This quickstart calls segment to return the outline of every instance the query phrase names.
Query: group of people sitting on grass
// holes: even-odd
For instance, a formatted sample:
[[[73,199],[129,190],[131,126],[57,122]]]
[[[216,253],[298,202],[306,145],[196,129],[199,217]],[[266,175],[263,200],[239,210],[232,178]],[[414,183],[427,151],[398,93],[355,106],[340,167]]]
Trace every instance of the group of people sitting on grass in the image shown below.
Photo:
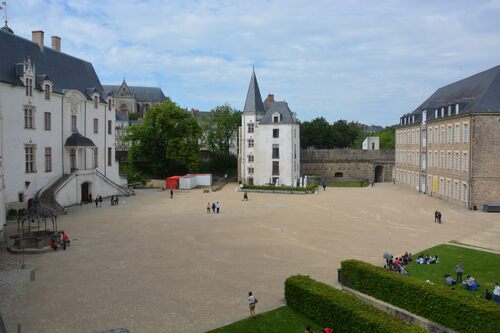
[[[406,276],[409,275],[408,271],[406,270],[405,265],[412,261],[412,254],[407,252],[405,252],[405,254],[401,256],[394,259],[392,255],[388,253],[384,253],[384,257],[386,260],[386,264],[385,262],[384,268],[388,270],[394,271]]]
[[[428,254],[424,257],[424,255],[422,254],[420,254],[416,262],[418,263],[416,264],[438,264],[439,262],[439,258],[437,255],[433,256],[432,256]]]
[[[322,328],[321,333],[333,333],[333,329],[331,327],[327,327],[323,329]],[[315,331],[309,326],[307,326],[304,332],[305,333],[315,333]]]

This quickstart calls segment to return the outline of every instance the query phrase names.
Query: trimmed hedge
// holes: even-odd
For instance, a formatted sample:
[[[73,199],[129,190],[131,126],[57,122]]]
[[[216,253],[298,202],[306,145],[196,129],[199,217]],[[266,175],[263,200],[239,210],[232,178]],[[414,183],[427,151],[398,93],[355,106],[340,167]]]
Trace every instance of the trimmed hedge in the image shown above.
[[[307,276],[296,275],[288,278],[285,282],[285,296],[287,305],[291,308],[303,314],[319,324],[325,326],[331,326],[335,332],[355,332],[365,333],[369,332],[390,333],[402,333],[411,332],[416,333],[427,332],[426,330],[415,325],[411,325],[365,303],[353,295],[312,279]]]
[[[460,332],[475,332],[500,333],[500,306],[484,299],[460,294],[442,286],[432,285],[411,277],[404,276],[367,263],[356,260],[348,260],[341,263],[343,277],[347,286],[391,304]],[[459,284],[456,288],[462,288]]]
[[[318,187],[318,183],[312,183],[305,187],[282,186],[252,185],[244,184],[242,189],[254,189],[259,190],[278,191],[288,191],[305,192],[309,192],[314,190]]]

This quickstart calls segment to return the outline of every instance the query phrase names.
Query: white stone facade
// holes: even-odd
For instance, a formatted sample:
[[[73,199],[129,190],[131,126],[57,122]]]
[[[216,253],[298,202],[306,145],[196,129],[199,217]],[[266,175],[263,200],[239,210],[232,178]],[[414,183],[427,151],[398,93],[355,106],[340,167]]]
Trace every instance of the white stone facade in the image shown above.
[[[362,144],[362,149],[365,150],[379,150],[380,148],[380,138],[376,136],[369,136],[367,137],[366,137]]]
[[[5,203],[1,209],[14,209],[29,208],[36,194],[44,191],[65,175],[84,173],[100,173],[106,178],[106,182],[120,183],[118,164],[115,160],[115,110],[108,107],[108,100],[104,99],[101,86],[91,64],[59,52],[55,50],[4,32],[0,32],[0,37],[7,49],[0,50],[1,57],[11,58],[12,64],[3,64],[1,68],[0,96],[1,134],[0,150],[2,153],[0,179],[5,188],[0,194],[0,202],[5,196]],[[83,183],[87,182],[89,193],[104,196],[104,193],[92,192],[92,188],[100,189],[101,185],[87,181],[81,176],[72,187],[64,190],[75,192],[74,198],[61,200],[63,205],[78,204],[83,198]],[[79,146],[68,146],[68,138],[77,132],[90,144]],[[77,67],[73,73],[66,71],[57,72],[60,67]],[[96,84],[90,87],[81,88],[81,84]],[[37,70],[37,58],[39,62],[41,70]],[[117,188],[114,194],[121,193]],[[79,85],[79,89],[71,88]]]
[[[239,178],[243,183],[257,185],[275,184],[290,186],[296,186],[300,175],[300,129],[295,114],[290,111],[286,102],[274,102],[274,96],[269,94],[266,104],[262,102],[255,74],[253,73],[242,118],[239,163]]]

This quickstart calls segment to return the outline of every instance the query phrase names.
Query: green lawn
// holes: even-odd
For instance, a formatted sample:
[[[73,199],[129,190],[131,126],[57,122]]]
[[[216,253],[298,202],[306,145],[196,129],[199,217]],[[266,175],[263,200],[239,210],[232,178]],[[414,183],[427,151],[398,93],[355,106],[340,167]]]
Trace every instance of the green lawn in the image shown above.
[[[247,332],[256,333],[300,333],[304,332],[306,326],[310,325],[316,333],[321,331],[320,326],[301,314],[285,306],[274,310],[260,314],[252,318],[245,319],[228,325],[209,332],[207,333],[243,333]]]
[[[473,275],[480,286],[477,291],[470,291],[465,289],[460,285],[455,286],[456,291],[468,295],[480,297],[486,288],[492,292],[494,287],[494,282],[500,282],[500,255],[482,251],[469,249],[456,246],[443,244],[438,246],[427,249],[420,253],[440,256],[440,264],[422,265],[416,264],[415,260],[418,258],[418,253],[413,255],[414,260],[406,267],[412,277],[424,280],[429,280],[435,284],[445,286],[444,279],[444,274],[450,274],[454,280],[456,278],[455,267],[457,263],[463,263],[464,267],[463,279],[465,280],[467,275]]]
[[[329,181],[327,184],[328,187],[364,187],[368,186],[368,181],[366,180],[353,180],[349,181]]]

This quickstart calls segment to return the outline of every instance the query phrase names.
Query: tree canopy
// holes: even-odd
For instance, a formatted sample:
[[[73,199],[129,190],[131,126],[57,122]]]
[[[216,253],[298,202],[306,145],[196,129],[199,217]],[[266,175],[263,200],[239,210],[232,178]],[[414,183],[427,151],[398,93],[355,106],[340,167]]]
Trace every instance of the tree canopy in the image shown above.
[[[218,157],[228,158],[230,154],[230,141],[238,129],[241,123],[241,112],[233,108],[229,104],[225,104],[212,109],[209,117],[203,117],[201,124],[203,131],[203,145],[207,147],[209,151]]]
[[[139,171],[145,175],[153,177],[163,177],[175,174],[182,174],[197,171],[198,166],[199,146],[198,141],[201,134],[201,129],[194,118],[172,101],[166,101],[152,107],[145,115],[142,125],[135,125],[128,128],[127,140],[132,142],[129,152],[129,164],[133,170]]]
[[[356,139],[361,135],[362,131],[361,126],[356,122],[348,122],[345,120],[339,120],[332,124],[328,123],[326,119],[322,117],[318,117],[310,121],[305,121],[300,125],[301,144],[301,148],[305,149],[311,147],[318,149],[347,148],[353,146]]]

